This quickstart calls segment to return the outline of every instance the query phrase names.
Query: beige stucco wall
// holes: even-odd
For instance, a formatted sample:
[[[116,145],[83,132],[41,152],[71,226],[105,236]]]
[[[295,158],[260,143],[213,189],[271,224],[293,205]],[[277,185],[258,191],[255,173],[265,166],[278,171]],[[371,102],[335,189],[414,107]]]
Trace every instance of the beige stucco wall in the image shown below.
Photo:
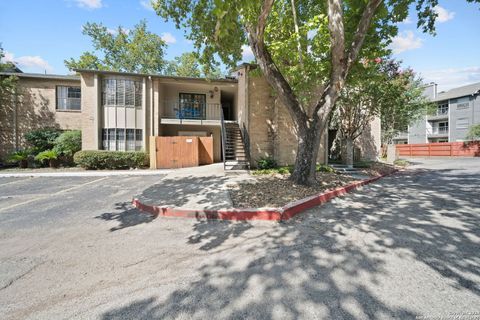
[[[81,81],[81,85],[82,99],[81,103],[82,107],[82,116],[81,120],[82,130],[82,150],[95,150],[99,149],[99,145],[98,141],[100,133],[99,132],[99,123],[103,122],[98,110],[98,89],[95,83],[95,76],[90,73],[86,74],[82,74]]]
[[[50,127],[69,130],[82,128],[81,121],[82,115],[82,111],[62,111],[56,110],[56,86],[80,86],[80,80],[58,80],[20,77],[18,91],[20,94],[17,104],[17,115],[16,124],[18,139],[18,148],[25,148],[24,134],[34,129]],[[4,158],[15,149],[15,120],[13,104],[0,106],[0,158]]]
[[[361,135],[357,139],[355,143],[356,147],[360,150],[360,155],[361,159],[370,160],[374,161],[378,159],[381,151],[381,122],[380,117],[375,117],[366,127]]]

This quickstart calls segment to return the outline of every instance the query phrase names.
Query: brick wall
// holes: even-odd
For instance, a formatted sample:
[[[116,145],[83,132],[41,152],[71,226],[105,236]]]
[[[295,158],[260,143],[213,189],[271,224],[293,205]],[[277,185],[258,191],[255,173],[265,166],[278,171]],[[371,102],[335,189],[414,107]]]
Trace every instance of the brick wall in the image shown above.
[[[79,86],[81,81],[69,80],[60,80],[29,78],[20,78],[18,90],[20,94],[17,104],[17,121],[18,147],[23,148],[26,146],[24,138],[25,133],[35,129],[50,127],[62,129],[81,129],[81,121],[82,113],[78,111],[56,111],[56,86],[62,85],[69,86]],[[0,106],[0,158],[4,158],[15,149],[14,110],[13,104]]]
[[[261,157],[273,157],[279,165],[287,165],[294,164],[296,156],[298,141],[297,134],[288,110],[275,98],[269,85],[262,76],[252,74],[249,76],[248,91],[248,98],[249,118],[248,123],[250,142],[250,153],[252,166],[256,166],[256,161]],[[325,162],[325,143],[321,143],[317,160],[320,164]]]

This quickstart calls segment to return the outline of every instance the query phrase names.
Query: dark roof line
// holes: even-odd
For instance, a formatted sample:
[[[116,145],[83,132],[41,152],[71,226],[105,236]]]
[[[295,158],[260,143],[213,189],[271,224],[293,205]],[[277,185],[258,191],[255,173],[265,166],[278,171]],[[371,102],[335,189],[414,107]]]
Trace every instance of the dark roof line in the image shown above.
[[[80,77],[77,75],[66,75],[44,74],[38,73],[8,72],[0,72],[1,77],[2,76],[15,76],[23,78],[35,78],[42,79],[63,80],[71,80],[80,81]]]
[[[199,81],[214,82],[219,82],[236,83],[239,81],[235,79],[213,79],[194,77],[188,77],[168,76],[157,74],[142,73],[126,72],[110,71],[102,70],[80,69],[74,69],[75,72],[80,73],[93,73],[102,74],[125,75],[129,76],[148,77],[152,77],[164,79],[177,80]]]

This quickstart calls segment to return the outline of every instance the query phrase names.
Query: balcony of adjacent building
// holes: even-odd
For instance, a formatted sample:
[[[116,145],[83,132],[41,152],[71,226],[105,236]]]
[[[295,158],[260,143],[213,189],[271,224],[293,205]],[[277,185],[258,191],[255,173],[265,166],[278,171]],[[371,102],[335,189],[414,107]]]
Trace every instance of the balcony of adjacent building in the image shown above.
[[[446,102],[438,105],[437,109],[431,114],[427,116],[427,120],[431,121],[442,120],[448,120],[449,112],[449,107],[448,102]]]
[[[449,132],[448,122],[436,122],[438,123],[433,123],[431,127],[427,129],[427,135],[429,139],[432,138],[448,138]]]

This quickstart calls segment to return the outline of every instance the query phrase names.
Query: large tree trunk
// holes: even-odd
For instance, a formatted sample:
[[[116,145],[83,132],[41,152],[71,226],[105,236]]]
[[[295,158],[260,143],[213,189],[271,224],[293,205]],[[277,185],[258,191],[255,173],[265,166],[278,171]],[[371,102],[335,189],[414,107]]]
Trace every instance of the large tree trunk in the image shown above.
[[[353,140],[351,137],[347,136],[346,138],[345,136],[345,149],[346,147],[345,153],[346,157],[345,162],[348,168],[353,168],[354,156],[354,145]]]
[[[306,126],[298,129],[298,143],[294,171],[292,174],[291,178],[295,183],[305,185],[310,185],[316,182],[316,162],[318,154],[320,142],[323,136],[323,130],[319,130],[319,128],[314,126],[310,127],[310,128]]]

